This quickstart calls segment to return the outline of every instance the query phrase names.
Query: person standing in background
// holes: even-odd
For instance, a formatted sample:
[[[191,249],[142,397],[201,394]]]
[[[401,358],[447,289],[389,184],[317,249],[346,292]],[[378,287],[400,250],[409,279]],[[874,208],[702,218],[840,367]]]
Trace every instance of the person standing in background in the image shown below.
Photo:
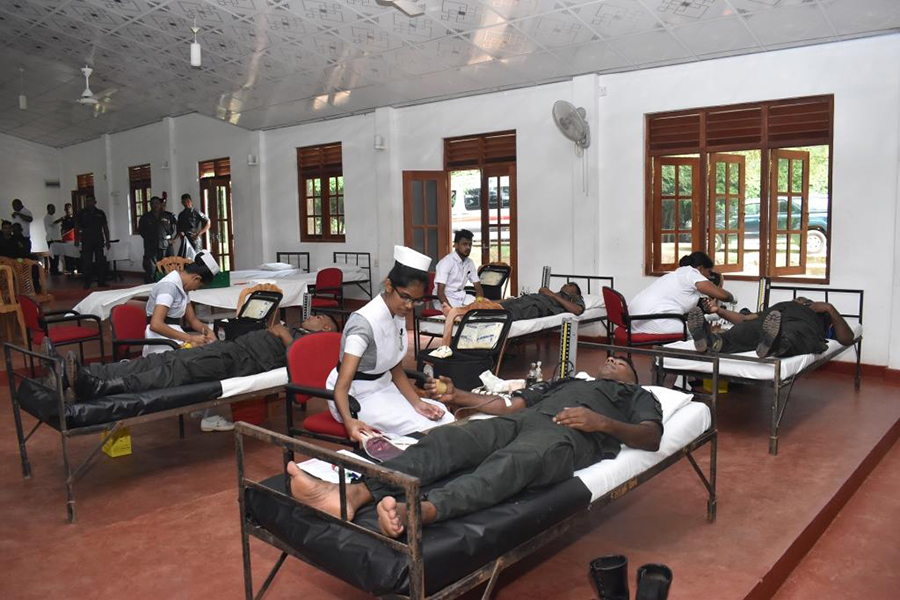
[[[64,214],[60,221],[60,239],[64,242],[69,242],[74,243],[75,239],[75,220],[73,214],[73,207],[71,203],[64,204]],[[77,260],[73,257],[69,256],[64,256],[64,270],[69,273],[73,273],[77,270],[78,266]]]
[[[78,212],[75,218],[76,245],[81,244],[82,269],[84,274],[84,289],[89,289],[92,279],[96,276],[99,287],[107,287],[106,278],[107,267],[104,249],[110,249],[110,239],[107,218],[104,212],[96,207],[96,199],[92,196],[88,196],[85,200],[85,208]]]
[[[177,227],[179,235],[183,238],[183,243],[189,243],[196,253],[203,249],[203,236],[210,228],[211,222],[205,214],[194,208],[192,198],[188,193],[181,196],[181,202],[184,208],[178,215]]]
[[[161,198],[154,195],[151,199],[151,210],[140,218],[138,225],[138,231],[143,239],[144,253],[143,258],[144,278],[145,284],[154,282],[157,262],[165,257],[173,255],[172,242],[175,236],[175,228],[174,217],[170,219],[171,214],[164,211],[163,202]]]
[[[60,224],[65,217],[56,218],[55,213],[55,205],[47,204],[47,213],[43,219],[47,246],[50,253],[49,259],[50,271],[52,275],[59,275],[59,257],[52,255],[51,244],[61,240],[60,229]]]
[[[22,235],[25,237],[30,239],[30,229],[33,219],[33,215],[29,210],[25,208],[21,200],[17,198],[12,201],[12,206],[13,210],[12,215],[12,223],[14,224],[19,223],[22,227]]]

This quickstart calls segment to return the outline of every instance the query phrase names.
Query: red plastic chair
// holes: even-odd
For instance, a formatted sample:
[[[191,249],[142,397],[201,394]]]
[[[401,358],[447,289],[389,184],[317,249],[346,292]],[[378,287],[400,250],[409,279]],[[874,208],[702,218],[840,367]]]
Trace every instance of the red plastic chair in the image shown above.
[[[306,335],[295,341],[287,351],[287,366],[290,383],[286,385],[288,399],[286,403],[287,428],[289,436],[300,435],[350,446],[354,444],[348,437],[344,425],[336,420],[328,409],[314,415],[306,417],[299,428],[294,427],[293,403],[304,405],[313,397],[333,400],[333,391],[325,388],[327,378],[331,371],[337,364],[340,351],[341,333],[323,332]],[[351,414],[355,419],[358,412],[358,402],[350,396]]]
[[[43,311],[40,304],[33,297],[26,295],[19,295],[18,299],[21,306],[26,328],[26,339],[29,350],[33,350],[34,346],[40,346],[44,337],[48,337],[56,347],[78,343],[82,362],[84,361],[84,342],[98,340],[100,348],[101,362],[105,362],[105,354],[102,330],[100,318],[94,315],[82,315],[70,310]],[[80,325],[83,320],[94,321],[97,325],[96,329]],[[72,323],[76,324],[54,327],[48,327],[51,323]],[[35,376],[33,356],[31,359],[31,366],[32,376]]]
[[[686,315],[665,313],[638,315],[630,315],[624,295],[605,285],[602,289],[607,315],[607,321],[608,333],[612,334],[610,339],[615,345],[636,347],[658,345],[687,339],[687,324]],[[632,333],[632,323],[637,320],[654,320],[656,319],[674,319],[681,322],[683,331],[679,334],[670,333],[664,334]]]
[[[312,293],[311,308],[314,312],[317,308],[328,308],[343,309],[343,272],[338,268],[326,268],[317,272],[315,287]]]
[[[112,359],[116,361],[132,357],[131,348],[135,346],[145,346],[150,345],[167,346],[173,349],[178,349],[179,345],[176,341],[164,338],[146,338],[145,334],[147,322],[147,317],[144,308],[131,304],[123,304],[113,308],[110,315],[112,330]]]

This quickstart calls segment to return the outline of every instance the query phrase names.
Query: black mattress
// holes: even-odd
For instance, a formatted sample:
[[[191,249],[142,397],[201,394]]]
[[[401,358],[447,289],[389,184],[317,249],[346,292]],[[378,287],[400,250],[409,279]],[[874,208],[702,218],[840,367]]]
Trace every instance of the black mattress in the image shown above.
[[[433,524],[423,529],[423,547],[426,593],[430,595],[449,585],[589,505],[592,494],[580,480],[574,477],[557,485],[522,492],[503,504],[452,520]],[[408,594],[408,560],[405,555],[388,548],[376,540],[325,521],[304,508],[249,487],[246,491],[246,505],[249,517],[318,568],[374,595]],[[354,522],[374,531],[378,530],[375,506],[370,504],[357,513]],[[269,488],[284,492],[284,475],[278,475],[263,482]]]
[[[109,423],[124,419],[203,402],[217,398],[223,392],[219,381],[213,381],[172,388],[155,390],[137,393],[117,394],[85,402],[66,403],[66,423],[68,429]],[[20,386],[18,392],[18,400],[21,406],[26,412],[59,430],[59,403],[56,392],[31,379],[25,379]]]

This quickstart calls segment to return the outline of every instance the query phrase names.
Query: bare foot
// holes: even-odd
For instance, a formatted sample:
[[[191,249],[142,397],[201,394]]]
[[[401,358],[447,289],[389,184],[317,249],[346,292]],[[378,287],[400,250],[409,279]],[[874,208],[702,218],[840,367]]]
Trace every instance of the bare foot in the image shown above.
[[[380,501],[376,508],[378,517],[379,527],[384,535],[394,538],[398,537],[405,531],[408,520],[407,504],[398,501],[393,497],[387,496]],[[437,517],[437,513],[435,505],[428,501],[422,501],[421,506],[421,525],[427,525],[435,521]]]
[[[405,504],[397,502],[395,498],[388,496],[379,501],[376,509],[377,511],[379,527],[382,533],[387,536],[393,538],[398,538],[404,531],[407,514]]]
[[[293,462],[289,462],[287,466],[287,472],[291,479],[290,486],[291,495],[305,504],[336,517],[340,517],[340,497],[338,485],[326,482],[312,477],[304,472]],[[352,521],[355,513],[355,507],[347,501],[347,519]]]

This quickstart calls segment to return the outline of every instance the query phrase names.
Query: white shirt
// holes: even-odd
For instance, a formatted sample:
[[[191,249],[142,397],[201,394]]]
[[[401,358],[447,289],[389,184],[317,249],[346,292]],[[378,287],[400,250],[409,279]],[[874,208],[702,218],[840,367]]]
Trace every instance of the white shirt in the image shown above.
[[[30,238],[30,232],[31,222],[26,221],[18,215],[12,218],[12,224],[21,223],[24,237]],[[24,215],[31,217],[33,216],[31,212],[26,208],[23,207],[19,212]]]
[[[475,265],[471,258],[463,259],[455,250],[438,261],[435,270],[435,284],[432,294],[438,295],[438,284],[444,284],[446,297],[451,307],[459,307],[465,305],[466,294],[464,290],[466,284],[480,282]]]
[[[146,315],[151,318],[157,305],[168,306],[167,318],[179,318],[184,317],[189,300],[188,293],[184,290],[180,272],[172,271],[155,284],[151,290],[146,305]]]
[[[639,293],[628,305],[629,314],[633,315],[666,313],[671,314],[685,314],[698,303],[702,295],[697,289],[697,283],[708,280],[695,267],[685,266],[663,276]],[[659,320],[644,320],[634,321],[632,331],[638,333],[660,334],[665,333],[678,333],[683,331],[683,323],[674,319],[661,319]]]
[[[60,218],[55,215],[46,214],[43,219],[47,242],[61,239],[60,225],[53,222]]]

